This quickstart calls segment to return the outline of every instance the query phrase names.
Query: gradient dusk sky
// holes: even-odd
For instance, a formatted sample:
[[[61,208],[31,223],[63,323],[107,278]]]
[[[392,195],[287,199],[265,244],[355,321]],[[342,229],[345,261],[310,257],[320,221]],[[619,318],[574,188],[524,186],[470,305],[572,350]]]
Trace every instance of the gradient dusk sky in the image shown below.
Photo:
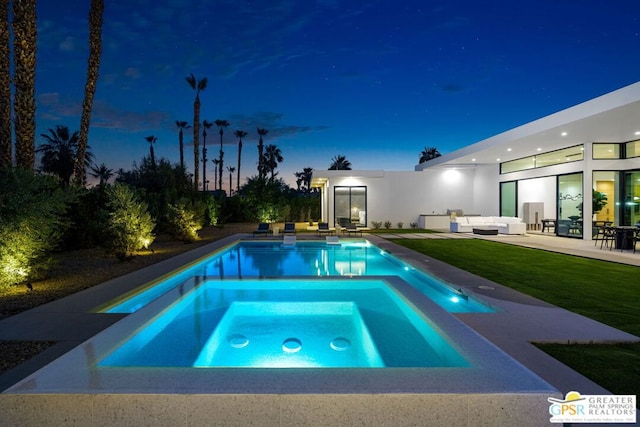
[[[208,77],[208,86],[201,94],[201,120],[227,119],[231,124],[224,134],[225,166],[237,166],[237,141],[232,132],[239,129],[249,132],[243,144],[242,177],[257,174],[257,126],[269,129],[264,144],[276,144],[284,156],[278,175],[294,186],[294,172],[307,167],[327,169],[335,155],[345,155],[355,169],[413,170],[424,146],[435,146],[444,154],[640,80],[640,0],[411,1],[372,0],[364,2],[329,0],[105,0],[102,59],[89,137],[96,163],[127,170],[150,151],[145,136],[156,135],[155,156],[179,162],[177,120],[192,122],[194,93],[185,80],[185,76]],[[60,124],[77,131],[86,76],[89,0],[61,1],[38,1],[37,112],[37,145],[42,142],[40,134]],[[208,133],[209,160],[217,156],[220,141],[216,128]],[[192,129],[185,133],[185,162],[193,172]],[[214,175],[211,160],[206,168]]]

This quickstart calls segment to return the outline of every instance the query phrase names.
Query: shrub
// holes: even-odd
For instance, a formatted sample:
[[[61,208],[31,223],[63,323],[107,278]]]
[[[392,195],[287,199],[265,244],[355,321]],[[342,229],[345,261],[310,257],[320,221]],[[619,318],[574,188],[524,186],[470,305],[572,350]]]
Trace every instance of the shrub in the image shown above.
[[[139,200],[134,191],[128,185],[117,183],[108,190],[108,229],[110,236],[107,246],[121,259],[125,259],[131,256],[134,252],[144,248],[148,248],[154,239],[153,231],[155,224],[147,209],[147,205]]]
[[[402,223],[404,222],[398,222],[397,224],[397,228],[400,229],[402,229],[404,224]]]
[[[384,225],[385,229],[390,229],[392,224],[390,220],[389,222],[388,220],[384,222]]]
[[[197,231],[202,228],[199,222],[196,218],[196,214],[183,205],[169,205],[167,209],[167,222],[169,226],[169,230],[174,237],[185,242],[193,242],[198,240],[199,238]]]
[[[376,221],[371,221],[373,229],[380,229],[382,225],[382,222]]]
[[[416,222],[411,222],[410,224],[410,228],[415,229],[419,228],[418,227],[418,223]]]
[[[0,171],[0,286],[5,286],[39,278],[50,268],[52,261],[48,255],[57,245],[67,225],[64,219],[69,194],[60,189],[55,180],[48,176],[36,176],[30,171],[17,169]]]

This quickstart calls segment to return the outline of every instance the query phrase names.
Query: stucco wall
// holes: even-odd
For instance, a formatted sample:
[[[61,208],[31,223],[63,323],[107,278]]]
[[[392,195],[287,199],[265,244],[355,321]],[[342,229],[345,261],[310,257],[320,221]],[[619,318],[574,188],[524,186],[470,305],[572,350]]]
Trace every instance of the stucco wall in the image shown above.
[[[449,209],[461,209],[469,213],[480,213],[474,203],[476,199],[474,192],[476,188],[482,188],[490,184],[474,184],[475,169],[437,169],[418,172],[413,171],[397,172],[384,172],[376,176],[358,176],[356,171],[349,177],[332,177],[329,182],[327,198],[327,219],[332,225],[334,220],[333,194],[335,186],[367,186],[367,226],[372,227],[372,221],[384,222],[391,221],[393,228],[401,221],[406,229],[413,223],[417,223],[420,214],[444,214]],[[487,206],[498,203],[497,195],[488,197],[479,197]],[[482,174],[480,178],[483,182],[491,180],[491,186],[496,187],[495,176],[491,177],[487,174]]]

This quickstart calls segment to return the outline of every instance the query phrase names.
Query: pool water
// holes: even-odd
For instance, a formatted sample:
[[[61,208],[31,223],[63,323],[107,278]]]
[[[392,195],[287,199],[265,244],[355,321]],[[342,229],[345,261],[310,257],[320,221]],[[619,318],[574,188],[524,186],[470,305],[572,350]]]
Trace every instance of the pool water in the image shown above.
[[[221,251],[217,252],[179,272],[103,311],[111,313],[132,313],[171,289],[179,286],[187,280],[194,277],[216,278],[220,280],[235,279],[252,279],[256,278],[269,279],[288,277],[343,277],[372,276],[396,276],[413,286],[446,310],[453,313],[474,312],[494,312],[492,308],[452,288],[441,281],[414,268],[366,241],[345,242],[339,245],[329,245],[324,242],[299,242],[292,246],[283,246],[281,242],[271,241],[256,242],[252,241],[241,241]]]
[[[445,336],[432,327],[428,318],[414,309],[398,289],[385,280],[358,279],[262,280],[211,280],[201,282],[191,279],[182,292],[175,290],[176,299],[163,308],[146,324],[99,363],[100,367],[248,367],[255,368],[352,367],[372,368],[395,367],[465,367],[467,363]],[[170,302],[173,297],[165,296]]]

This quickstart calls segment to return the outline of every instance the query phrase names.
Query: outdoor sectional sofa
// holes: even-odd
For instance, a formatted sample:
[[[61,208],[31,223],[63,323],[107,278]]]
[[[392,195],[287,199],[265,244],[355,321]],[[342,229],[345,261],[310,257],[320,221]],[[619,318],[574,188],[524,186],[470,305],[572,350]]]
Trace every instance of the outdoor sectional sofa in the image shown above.
[[[468,216],[464,217],[458,217],[452,218],[450,225],[450,232],[473,232],[473,227],[494,227],[498,229],[498,233],[503,234],[526,234],[526,225],[521,218],[515,217],[478,216]]]

